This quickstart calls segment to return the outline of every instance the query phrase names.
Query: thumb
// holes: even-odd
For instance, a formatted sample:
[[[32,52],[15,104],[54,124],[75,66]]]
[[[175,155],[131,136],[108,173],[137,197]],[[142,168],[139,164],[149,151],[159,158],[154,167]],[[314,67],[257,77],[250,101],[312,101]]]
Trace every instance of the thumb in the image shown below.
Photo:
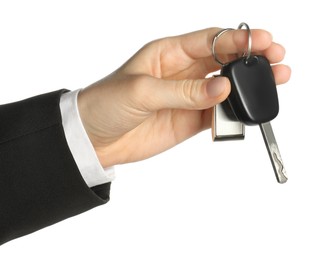
[[[190,79],[182,80],[165,80],[154,78],[150,78],[153,82],[150,83],[151,88],[146,88],[152,93],[148,93],[143,105],[150,111],[153,111],[172,108],[177,109],[200,110],[212,107],[226,99],[230,92],[230,81],[225,77],[214,77],[209,79],[200,79],[194,80]]]

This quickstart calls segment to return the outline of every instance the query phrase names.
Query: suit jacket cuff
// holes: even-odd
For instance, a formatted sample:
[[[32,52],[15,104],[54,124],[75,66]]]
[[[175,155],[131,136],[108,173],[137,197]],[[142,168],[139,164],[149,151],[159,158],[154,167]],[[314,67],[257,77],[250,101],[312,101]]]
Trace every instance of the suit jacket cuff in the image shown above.
[[[66,141],[59,106],[61,94],[67,91],[61,90],[18,102],[0,106],[0,210],[0,244],[35,231],[81,213],[95,207],[106,203],[109,199],[110,183],[103,184],[90,189],[83,179]]]

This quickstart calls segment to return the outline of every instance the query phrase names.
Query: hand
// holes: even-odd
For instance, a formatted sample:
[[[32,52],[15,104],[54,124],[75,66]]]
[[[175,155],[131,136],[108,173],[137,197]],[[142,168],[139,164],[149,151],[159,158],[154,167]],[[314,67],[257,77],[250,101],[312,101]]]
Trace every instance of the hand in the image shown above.
[[[146,159],[170,148],[203,130],[211,127],[211,113],[213,106],[225,100],[230,92],[230,84],[227,78],[221,77],[206,79],[207,74],[219,70],[220,66],[214,60],[211,54],[211,45],[214,36],[221,28],[211,28],[179,36],[160,39],[149,43],[140,50],[120,68],[108,76],[81,91],[78,100],[79,109],[83,124],[101,163],[104,167]],[[272,36],[264,30],[252,30],[253,53],[265,55],[271,63],[277,63],[283,60],[285,52],[282,46],[272,41]],[[234,30],[226,33],[219,38],[216,49],[219,58],[223,61],[233,59],[233,56],[245,49],[247,45],[247,36],[245,30]],[[280,64],[272,65],[275,78],[277,84],[288,82],[291,72],[288,66]]]

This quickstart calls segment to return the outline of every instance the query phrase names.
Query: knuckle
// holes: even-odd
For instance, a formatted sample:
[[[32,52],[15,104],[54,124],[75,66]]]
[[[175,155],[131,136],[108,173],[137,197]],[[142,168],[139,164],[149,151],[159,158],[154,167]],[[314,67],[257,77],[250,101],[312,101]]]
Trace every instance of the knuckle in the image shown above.
[[[201,91],[201,82],[197,80],[188,79],[181,82],[181,87],[179,87],[180,91],[180,94],[183,99],[187,104],[189,107],[193,108],[197,108],[199,104]]]

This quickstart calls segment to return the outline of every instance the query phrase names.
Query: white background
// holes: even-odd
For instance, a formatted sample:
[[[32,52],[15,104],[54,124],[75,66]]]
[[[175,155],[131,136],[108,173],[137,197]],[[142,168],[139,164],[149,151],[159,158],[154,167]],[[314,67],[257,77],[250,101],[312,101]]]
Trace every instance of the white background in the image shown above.
[[[258,127],[247,127],[245,141],[221,143],[212,143],[210,130],[204,132],[165,153],[145,161],[116,167],[117,177],[112,186],[111,201],[106,205],[19,239],[10,242],[0,247],[0,260],[23,259],[139,259],[245,259],[318,259],[318,227],[317,114],[317,51],[317,13],[312,1],[209,1],[205,0],[187,1],[127,1],[120,0],[112,1],[30,1],[0,0],[0,104],[63,88],[75,89],[84,87],[112,72],[148,41],[161,37],[180,34],[209,27],[235,27],[244,20],[253,28],[263,28],[272,32],[275,40],[283,44],[287,51],[285,62],[292,67],[293,73],[290,82],[278,88],[280,103],[280,113],[272,124],[289,177],[288,183],[283,185],[277,183]]]

